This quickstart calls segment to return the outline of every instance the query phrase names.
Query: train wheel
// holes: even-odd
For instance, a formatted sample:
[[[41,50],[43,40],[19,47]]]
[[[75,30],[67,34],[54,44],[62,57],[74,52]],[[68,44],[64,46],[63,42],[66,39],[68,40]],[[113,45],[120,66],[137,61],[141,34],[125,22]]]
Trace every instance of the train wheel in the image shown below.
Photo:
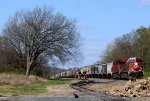
[[[143,75],[138,75],[137,79],[138,78],[139,79],[143,79]]]
[[[133,77],[134,76],[128,75],[128,79],[131,80]]]
[[[118,79],[118,74],[117,73],[113,73],[113,77],[114,79]]]
[[[109,80],[111,78],[111,74],[109,74],[107,76]]]

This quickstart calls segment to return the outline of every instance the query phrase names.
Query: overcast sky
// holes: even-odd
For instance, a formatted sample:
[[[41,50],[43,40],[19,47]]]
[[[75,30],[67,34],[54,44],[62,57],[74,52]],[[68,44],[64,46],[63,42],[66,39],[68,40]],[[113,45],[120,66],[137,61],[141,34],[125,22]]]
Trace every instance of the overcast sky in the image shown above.
[[[0,28],[1,30],[8,19],[8,18],[16,12],[22,9],[35,8],[36,6],[40,6],[42,7],[43,5],[50,6],[55,9],[56,12],[61,12],[65,15],[70,18],[73,18],[77,20],[77,26],[81,34],[83,40],[82,45],[82,51],[84,58],[84,60],[80,63],[76,65],[68,65],[71,66],[83,66],[92,64],[99,60],[100,55],[102,55],[107,44],[113,41],[115,38],[120,36],[126,33],[128,33],[140,27],[140,26],[144,26],[146,27],[150,25],[150,0],[1,0],[0,3]],[[67,66],[63,67],[67,68],[68,64]]]

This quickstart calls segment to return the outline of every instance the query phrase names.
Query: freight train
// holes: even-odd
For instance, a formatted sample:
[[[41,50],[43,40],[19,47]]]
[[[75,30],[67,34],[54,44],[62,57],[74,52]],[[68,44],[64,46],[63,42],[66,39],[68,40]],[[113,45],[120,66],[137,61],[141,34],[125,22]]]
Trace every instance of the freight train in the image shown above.
[[[133,57],[131,58],[127,58],[115,60],[109,63],[103,64],[99,64],[91,65],[83,67],[78,70],[71,70],[56,74],[56,75],[52,77],[55,78],[61,78],[59,77],[63,78],[65,77],[67,78],[71,78],[73,77],[80,78],[86,75],[86,77],[91,78],[105,78],[122,79],[131,79],[132,77],[141,78],[143,77],[144,71],[143,59],[138,57]]]

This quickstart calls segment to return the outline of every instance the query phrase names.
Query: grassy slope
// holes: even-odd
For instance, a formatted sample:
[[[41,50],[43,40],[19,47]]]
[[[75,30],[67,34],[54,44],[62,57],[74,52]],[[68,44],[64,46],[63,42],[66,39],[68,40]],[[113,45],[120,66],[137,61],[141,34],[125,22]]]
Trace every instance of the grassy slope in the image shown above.
[[[12,86],[0,87],[0,93],[10,93],[15,96],[17,95],[26,94],[36,94],[41,93],[46,91],[46,87],[50,85],[51,85],[66,84],[70,82],[72,80],[70,79],[57,79],[53,80],[49,80],[45,83],[35,84],[30,85],[16,86]]]
[[[146,70],[148,71],[144,71],[144,78],[150,77],[150,70]]]

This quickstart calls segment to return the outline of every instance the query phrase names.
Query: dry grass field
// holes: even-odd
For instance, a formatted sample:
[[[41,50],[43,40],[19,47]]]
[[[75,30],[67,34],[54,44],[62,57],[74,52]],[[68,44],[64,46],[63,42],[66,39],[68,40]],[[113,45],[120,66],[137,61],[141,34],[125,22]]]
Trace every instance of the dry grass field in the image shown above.
[[[45,82],[48,80],[35,76],[29,76],[27,79],[25,75],[15,74],[7,74],[3,73],[1,74],[0,75],[0,86],[7,85],[17,86],[22,85],[29,85],[39,83]]]
[[[76,91],[72,89],[69,85],[71,83],[76,81],[72,79],[54,79],[50,80],[41,78],[36,76],[29,76],[28,79],[24,76],[26,75],[9,74],[2,73],[1,75],[0,73],[0,95],[3,96],[9,96],[26,95],[38,95],[38,94],[42,95],[42,94],[46,95],[55,96],[71,95]]]

